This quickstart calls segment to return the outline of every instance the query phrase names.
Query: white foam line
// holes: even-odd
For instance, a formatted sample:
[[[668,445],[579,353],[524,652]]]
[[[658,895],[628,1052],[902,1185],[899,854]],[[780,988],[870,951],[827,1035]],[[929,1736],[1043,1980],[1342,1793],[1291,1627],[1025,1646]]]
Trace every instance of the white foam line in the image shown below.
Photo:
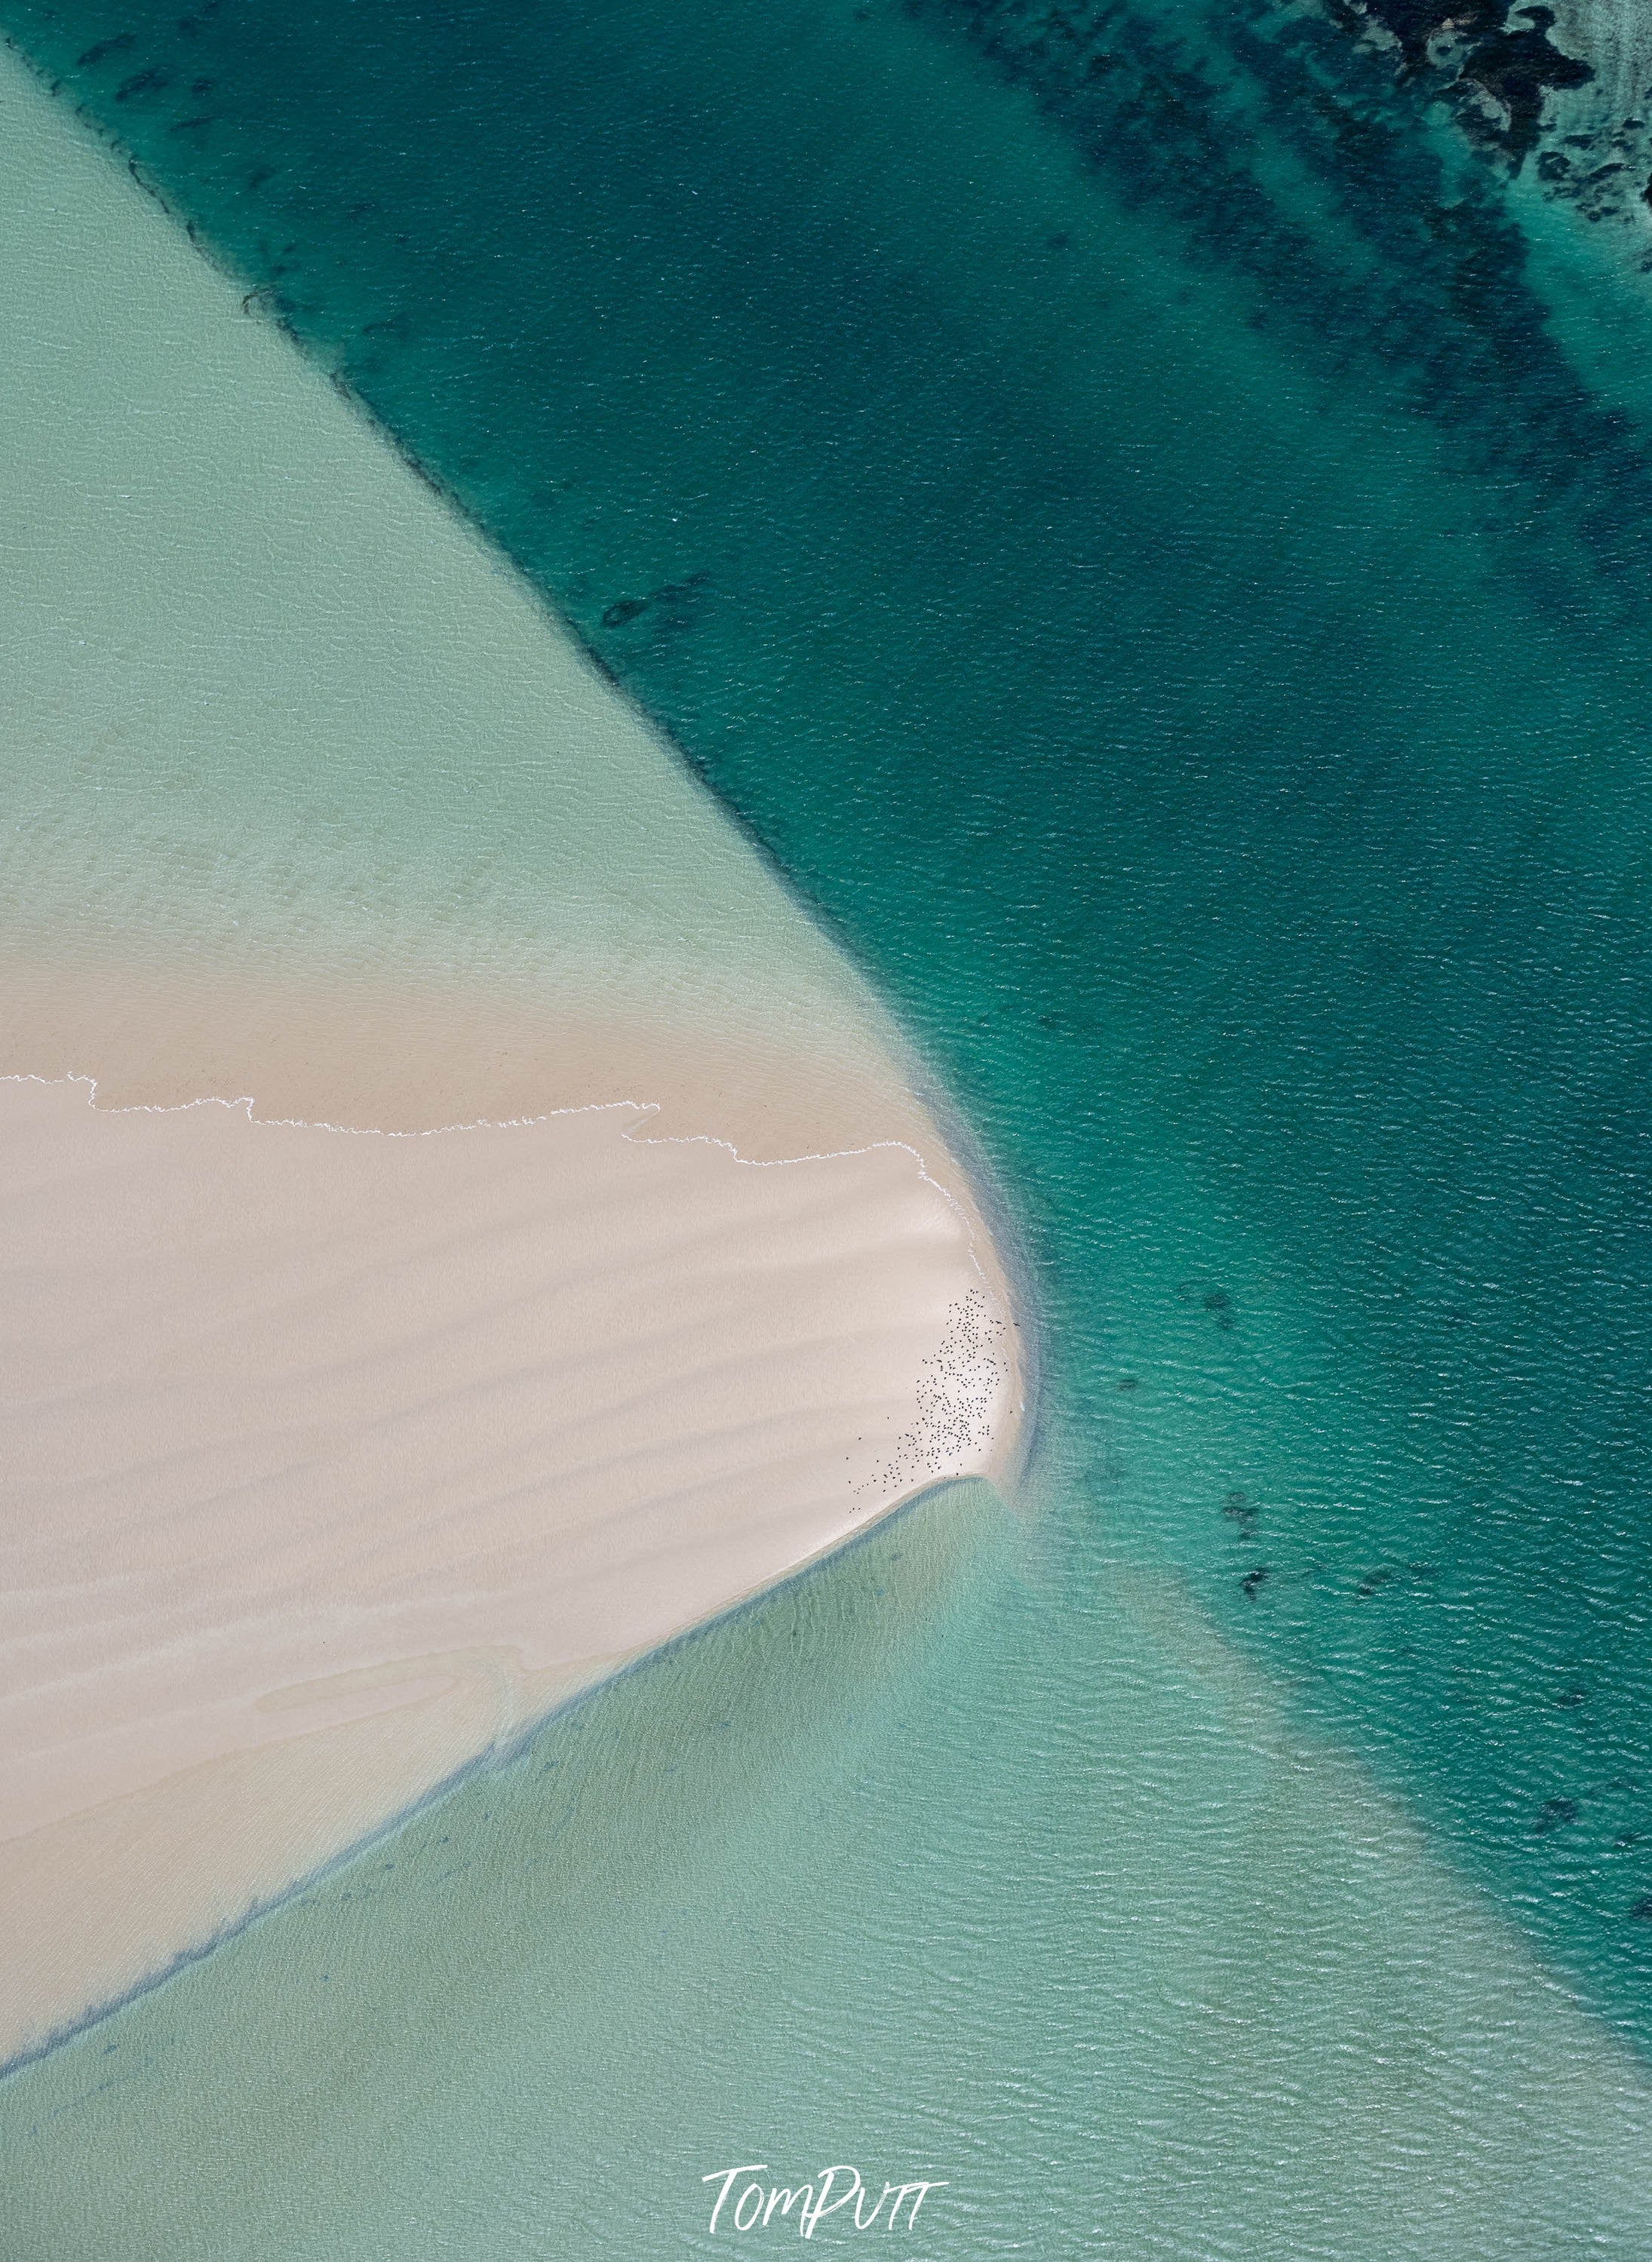
[[[110,1115],[141,1113],[166,1115],[215,1105],[233,1112],[245,1107],[249,1124],[261,1127],[300,1129],[367,1138],[425,1139],[476,1131],[526,1129],[566,1117],[630,1111],[639,1120],[620,1133],[629,1142],[648,1144],[711,1144],[720,1148],[744,1168],[779,1169],[812,1162],[853,1158],[880,1151],[897,1150],[909,1154],[917,1164],[920,1178],[936,1191],[959,1219],[967,1240],[970,1259],[990,1298],[992,1283],[978,1253],[978,1236],[968,1209],[948,1187],[929,1172],[923,1154],[907,1142],[894,1139],[876,1141],[852,1149],[812,1151],[790,1157],[746,1157],[731,1141],[709,1133],[640,1136],[642,1123],[661,1113],[664,1103],[624,1099],[550,1109],[536,1116],[499,1120],[485,1119],[410,1131],[386,1130],[379,1127],[347,1126],[306,1119],[257,1117],[254,1095],[242,1095],[232,1099],[212,1094],[170,1104],[137,1103],[102,1110],[96,1106],[97,1077],[72,1071],[57,1077],[30,1072],[0,1072],[0,1082],[52,1085],[68,1083],[86,1085],[89,1106]],[[1011,1325],[1020,1328],[1011,1311]]]

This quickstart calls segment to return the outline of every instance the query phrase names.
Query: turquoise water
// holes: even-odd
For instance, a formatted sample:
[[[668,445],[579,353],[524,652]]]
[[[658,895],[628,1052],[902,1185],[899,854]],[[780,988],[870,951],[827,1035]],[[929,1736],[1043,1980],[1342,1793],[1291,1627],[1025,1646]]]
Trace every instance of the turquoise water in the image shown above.
[[[702,2176],[749,2160],[789,2186],[840,2159],[875,2180],[944,2179],[903,2256],[1435,2256],[1643,2253],[1649,2114],[1644,2079],[1430,1855],[1401,1812],[1374,1799],[1357,1767],[1288,1730],[1267,1687],[1199,1624],[1178,1581],[1009,1524],[986,1495],[937,1497],[815,1575],[626,1679],[319,1887],[5,2086],[7,2254],[234,2262],[716,2255]],[[858,2251],[855,2230],[826,2222],[819,2250]]]
[[[1647,1521],[1647,441],[1567,360],[1489,169],[1334,25],[1287,12],[826,4],[396,9],[4,5],[0,19],[128,148],[162,195],[512,553],[642,700],[905,1018],[960,1100],[1024,1239],[1049,1337],[1042,1521],[961,1576],[970,1600],[892,1658],[842,1657],[848,1721],[728,1778],[703,1829],[625,1861],[600,1913],[530,1887],[522,1844],[465,1808],[490,1892],[374,1886],[348,2015],[324,2011],[320,1920],[289,1912],[125,2015],[148,2071],[98,2091],[99,2029],[13,2086],[4,2111],[31,2130],[25,2252],[155,2253],[185,2190],[213,2254],[660,2254],[694,2250],[688,2162],[896,2154],[962,2186],[934,2253],[1648,2253],[1637,2058],[1652,2038],[1652,1560]],[[647,1809],[675,1673],[727,1673],[748,1729],[789,1679],[757,1617],[593,1706],[607,1798]],[[498,1793],[523,1829],[584,1841],[525,1769]],[[304,2118],[290,2092],[307,2020],[337,2076]],[[828,1619],[863,1572],[841,1565],[797,1592]],[[105,2162],[65,2201],[62,2144]],[[392,2007],[435,1956],[421,2021]],[[255,2086],[278,2066],[287,2121]]]

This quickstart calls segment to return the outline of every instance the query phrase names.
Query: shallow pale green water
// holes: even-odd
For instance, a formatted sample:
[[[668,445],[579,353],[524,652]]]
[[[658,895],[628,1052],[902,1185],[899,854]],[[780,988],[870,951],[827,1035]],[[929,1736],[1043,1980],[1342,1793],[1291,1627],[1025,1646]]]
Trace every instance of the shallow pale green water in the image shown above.
[[[790,1012],[876,1026],[833,954],[660,740],[504,565],[418,480],[271,326],[242,311],[245,288],[216,271],[11,54],[0,72],[0,293],[6,433],[0,505],[9,542],[0,605],[7,660],[0,692],[0,890],[6,945],[298,978],[318,970],[408,984],[457,973],[486,991],[530,991],[541,1011],[650,1012],[765,1027]]]
[[[21,2255],[333,2258],[715,2254],[703,2175],[749,2160],[790,2186],[837,2160],[876,2180],[941,2179],[906,2255],[1639,2253],[1651,2133],[1645,2078],[1347,1761],[1289,1729],[1266,1685],[1205,1630],[1177,1580],[1093,1557],[1078,1574],[1071,1535],[1019,1530],[968,1491],[941,1495],[784,1594],[682,1647],[549,1728],[512,1769],[476,1780],[346,1870],[23,2075],[4,2093],[11,2250]],[[822,2251],[856,2251],[855,2230],[829,2219],[816,2236]]]
[[[414,1825],[394,1870],[354,1872],[12,2084],[0,2107],[25,2185],[24,2254],[177,2252],[181,2212],[205,2254],[638,2256],[695,2251],[696,2175],[737,2158],[953,2178],[932,2204],[934,2254],[1536,2255],[1652,2252],[1642,2065],[1652,2004],[1652,1559],[1647,1520],[1647,460],[1641,432],[1569,357],[1490,175],[1371,58],[1307,15],[1165,6],[1046,16],[986,7],[451,8],[414,30],[388,6],[170,13],[6,0],[4,20],[523,564],[659,717],[904,1014],[963,1102],[1025,1238],[1047,1329],[1050,1437],[1031,1536],[968,1545],[950,1616],[888,1597],[889,1651],[868,1656],[844,1631],[869,1552],[789,1596],[844,1711],[786,1727],[804,1675],[771,1613],[725,1626],[586,1711],[592,1774],[572,1816],[528,1766]],[[703,1674],[761,1751],[667,1828],[658,1777]],[[335,1925],[353,1941],[346,2006],[329,2006]],[[97,2087],[116,2028],[138,2071]],[[439,1883],[444,1830],[468,1866]]]

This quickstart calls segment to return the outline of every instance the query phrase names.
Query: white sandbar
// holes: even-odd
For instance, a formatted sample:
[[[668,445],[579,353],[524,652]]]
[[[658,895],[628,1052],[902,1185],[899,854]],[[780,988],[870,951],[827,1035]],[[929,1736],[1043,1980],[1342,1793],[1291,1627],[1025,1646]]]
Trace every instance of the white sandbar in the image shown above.
[[[1016,1364],[961,1212],[903,1146],[762,1165],[708,1140],[648,1140],[646,1109],[609,1106],[523,1125],[398,1136],[267,1123],[226,1105],[118,1113],[94,1108],[84,1083],[0,1081],[0,1323],[6,1420],[0,1608],[0,2053],[9,2054],[151,1972],[370,1831],[478,1752],[508,1741],[558,1699],[821,1553],[927,1482],[999,1468],[1016,1431]]]

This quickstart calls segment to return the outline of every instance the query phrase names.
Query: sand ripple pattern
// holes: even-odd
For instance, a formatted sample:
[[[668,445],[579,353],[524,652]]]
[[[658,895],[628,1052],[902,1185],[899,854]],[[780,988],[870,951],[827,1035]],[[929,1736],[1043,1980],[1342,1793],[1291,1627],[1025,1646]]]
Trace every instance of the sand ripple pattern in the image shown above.
[[[168,1111],[95,1109],[87,1084],[0,1081],[0,1377],[7,1431],[0,1566],[0,1921],[40,1925],[47,1869],[87,1877],[78,1949],[41,1942],[0,2016],[0,2054],[75,2004],[74,1955],[89,1953],[104,1994],[304,1872],[573,1689],[787,1573],[920,1484],[987,1468],[1010,1421],[1011,1374],[963,1217],[901,1145],[783,1163],[747,1163],[716,1141],[649,1139],[647,1108],[628,1103],[514,1125],[397,1136],[263,1122],[220,1102]],[[168,1908],[115,1914],[124,1859],[170,1814],[176,1859],[146,1866],[171,1876]]]

